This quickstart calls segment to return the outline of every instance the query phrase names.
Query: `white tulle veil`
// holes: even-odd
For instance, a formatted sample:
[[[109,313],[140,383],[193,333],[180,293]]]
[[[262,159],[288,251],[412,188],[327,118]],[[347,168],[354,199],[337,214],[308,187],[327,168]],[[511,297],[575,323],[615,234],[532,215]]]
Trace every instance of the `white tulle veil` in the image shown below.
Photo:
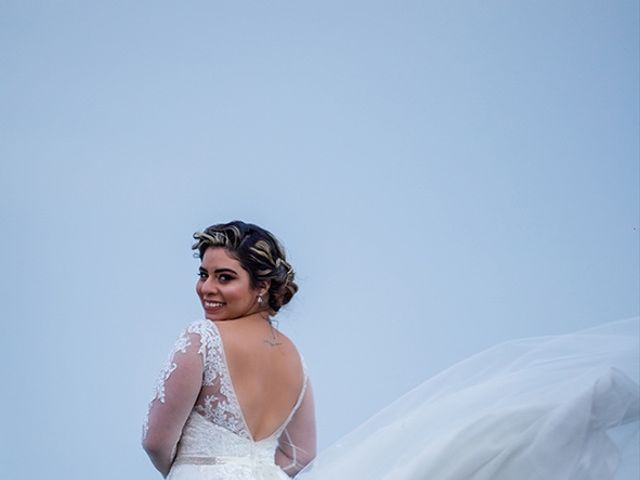
[[[639,479],[640,475],[639,458],[640,366],[639,339],[640,323],[637,317],[566,335],[523,339],[501,344],[459,363],[427,381],[408,393],[322,453],[312,465],[295,478],[302,480],[419,480],[570,480]]]

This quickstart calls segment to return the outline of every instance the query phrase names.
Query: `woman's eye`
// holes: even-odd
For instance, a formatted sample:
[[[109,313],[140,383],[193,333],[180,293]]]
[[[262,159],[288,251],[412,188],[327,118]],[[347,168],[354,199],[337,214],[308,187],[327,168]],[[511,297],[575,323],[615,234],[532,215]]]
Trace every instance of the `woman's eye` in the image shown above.
[[[199,278],[203,280],[207,278],[207,273],[203,272],[198,272],[197,275]]]
[[[219,276],[219,280],[222,282],[227,282],[233,279],[233,277],[229,275],[223,274]]]

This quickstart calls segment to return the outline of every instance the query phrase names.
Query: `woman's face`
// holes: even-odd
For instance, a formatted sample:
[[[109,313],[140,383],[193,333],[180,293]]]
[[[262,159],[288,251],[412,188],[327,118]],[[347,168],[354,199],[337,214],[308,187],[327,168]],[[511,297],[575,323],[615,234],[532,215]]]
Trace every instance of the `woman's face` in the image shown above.
[[[210,320],[229,320],[243,317],[260,310],[257,301],[260,290],[251,288],[249,274],[236,259],[230,256],[226,249],[219,247],[210,247],[205,251],[199,270],[199,278],[196,284],[196,291],[199,297],[205,313],[205,317]]]

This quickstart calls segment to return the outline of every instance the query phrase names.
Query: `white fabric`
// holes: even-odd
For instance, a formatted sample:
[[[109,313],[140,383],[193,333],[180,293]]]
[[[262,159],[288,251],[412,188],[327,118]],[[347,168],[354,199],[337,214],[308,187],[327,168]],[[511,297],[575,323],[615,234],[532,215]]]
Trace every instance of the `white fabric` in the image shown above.
[[[277,429],[266,438],[257,441],[253,439],[237,399],[227,364],[221,336],[213,321],[204,320],[193,323],[180,335],[158,380],[143,429],[143,444],[157,468],[171,480],[242,480],[246,479],[273,480],[287,479],[309,462],[315,453],[315,432],[313,422],[313,399],[303,362],[304,378],[298,398],[289,415]]]
[[[505,343],[461,362],[419,386],[324,452],[296,480],[598,480],[638,480],[640,391],[639,386],[639,322],[636,318],[569,335],[528,339]]]
[[[264,440],[257,442],[232,432],[226,428],[215,424],[203,417],[200,413],[193,410],[183,431],[177,455],[167,479],[169,480],[289,480],[289,476],[284,473],[274,462],[274,454],[277,447],[278,436],[274,435]]]

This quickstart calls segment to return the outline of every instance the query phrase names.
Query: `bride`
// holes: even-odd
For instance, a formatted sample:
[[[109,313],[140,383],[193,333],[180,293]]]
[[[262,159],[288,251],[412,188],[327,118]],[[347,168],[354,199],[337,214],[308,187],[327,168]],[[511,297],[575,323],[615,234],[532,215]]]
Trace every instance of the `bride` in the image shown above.
[[[170,480],[280,480],[295,476],[301,480],[555,480],[638,479],[640,394],[638,384],[640,325],[637,318],[563,336],[534,338],[505,343],[470,358],[422,384],[314,459],[316,447],[313,395],[302,359],[291,341],[271,325],[271,318],[297,292],[293,271],[276,239],[263,228],[237,221],[210,227],[194,235],[201,262],[196,290],[205,312],[205,319],[189,325],[178,340],[159,379],[144,427],[143,445],[157,469]]]
[[[302,358],[293,343],[273,326],[270,319],[297,291],[293,269],[286,260],[283,248],[269,232],[255,225],[237,221],[226,224],[214,225],[194,235],[201,263],[195,289],[204,310],[205,319],[191,323],[178,339],[159,378],[143,429],[143,445],[155,467],[169,480],[282,480],[293,476],[315,457],[316,441],[313,395]]]

